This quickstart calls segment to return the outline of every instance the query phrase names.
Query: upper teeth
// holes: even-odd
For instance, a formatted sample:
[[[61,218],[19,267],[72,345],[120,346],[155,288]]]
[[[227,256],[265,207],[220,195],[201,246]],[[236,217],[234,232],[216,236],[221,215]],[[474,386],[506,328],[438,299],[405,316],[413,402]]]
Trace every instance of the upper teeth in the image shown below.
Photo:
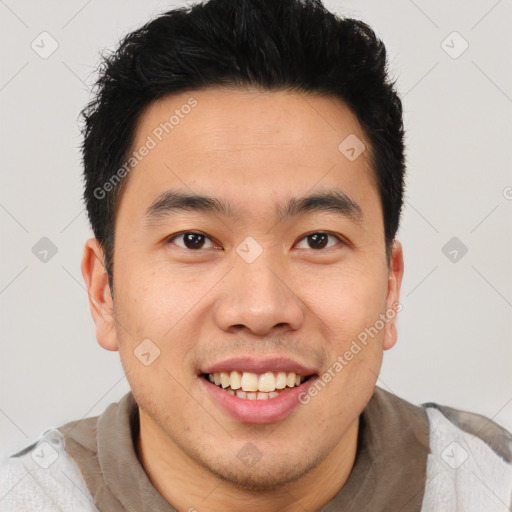
[[[233,371],[229,372],[218,372],[208,374],[209,381],[226,388],[229,386],[233,390],[241,389],[247,392],[253,392],[257,391],[264,392],[271,392],[277,389],[284,389],[286,386],[291,387],[298,386],[306,378],[292,372],[267,372],[259,375],[251,372],[246,372]]]

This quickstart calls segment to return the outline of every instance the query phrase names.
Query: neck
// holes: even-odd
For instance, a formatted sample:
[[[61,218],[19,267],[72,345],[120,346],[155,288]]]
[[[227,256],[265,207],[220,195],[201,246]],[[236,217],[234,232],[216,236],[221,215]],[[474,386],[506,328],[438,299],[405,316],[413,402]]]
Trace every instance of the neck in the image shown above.
[[[355,419],[336,446],[322,462],[298,479],[274,490],[257,491],[240,488],[212,473],[187,455],[148,417],[140,411],[140,431],[137,441],[137,449],[140,461],[153,485],[167,501],[177,510],[194,511],[195,507],[202,512],[214,512],[219,510],[232,511],[260,512],[264,510],[270,512],[301,512],[319,509],[333,499],[345,484],[353,467],[356,455],[358,435],[359,417]]]

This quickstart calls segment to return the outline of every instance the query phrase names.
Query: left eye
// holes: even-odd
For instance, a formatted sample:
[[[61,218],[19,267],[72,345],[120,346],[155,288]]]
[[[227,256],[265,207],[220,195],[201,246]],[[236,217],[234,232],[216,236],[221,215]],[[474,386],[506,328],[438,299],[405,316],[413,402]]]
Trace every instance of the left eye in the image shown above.
[[[186,232],[174,236],[168,239],[168,242],[173,242],[180,247],[187,249],[197,250],[198,249],[215,247],[215,246],[209,237],[201,233],[193,232]],[[182,243],[176,243],[176,240],[182,240]]]
[[[331,247],[332,246],[337,244],[335,243],[329,245],[329,237],[335,241],[341,244],[341,240],[337,236],[322,232],[318,232],[304,236],[296,247],[301,248],[312,249],[317,250]],[[306,242],[310,247],[299,247],[300,243],[302,243],[302,240]]]

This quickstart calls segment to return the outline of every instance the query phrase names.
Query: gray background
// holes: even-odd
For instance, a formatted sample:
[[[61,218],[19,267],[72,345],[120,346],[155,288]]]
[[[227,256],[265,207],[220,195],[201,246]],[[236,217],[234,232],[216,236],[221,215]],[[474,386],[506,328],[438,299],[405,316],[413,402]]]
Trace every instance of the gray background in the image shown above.
[[[404,103],[408,150],[407,198],[400,235],[404,247],[406,268],[402,291],[398,344],[386,353],[379,385],[413,402],[433,401],[481,413],[512,430],[511,219],[512,200],[511,151],[512,66],[510,61],[512,1],[351,1],[325,1],[330,10],[367,21],[388,46],[391,69]],[[87,103],[102,48],[114,48],[120,37],[157,14],[184,2],[75,0],[66,2],[0,0],[1,68],[0,72],[1,152],[0,220],[2,232],[0,279],[1,350],[0,365],[0,427],[2,455],[25,446],[48,427],[102,412],[109,403],[118,400],[129,388],[116,352],[107,352],[98,346],[79,265],[84,243],[91,234],[81,200],[80,136],[77,121],[79,111]],[[58,252],[43,263],[32,250],[43,236],[51,240]],[[39,52],[51,50],[52,39],[59,43],[56,52],[44,59],[31,47],[32,42]],[[455,245],[442,249],[455,236]]]

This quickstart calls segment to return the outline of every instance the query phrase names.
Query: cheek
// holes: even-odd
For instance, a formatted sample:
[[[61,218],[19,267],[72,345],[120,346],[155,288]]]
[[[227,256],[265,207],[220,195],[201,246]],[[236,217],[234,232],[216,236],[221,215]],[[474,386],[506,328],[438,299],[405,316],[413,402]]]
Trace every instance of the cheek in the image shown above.
[[[387,280],[385,272],[369,272],[362,269],[351,269],[345,268],[335,273],[331,272],[327,278],[321,280],[319,286],[319,280],[307,279],[304,285],[308,291],[308,300],[312,311],[329,327],[332,334],[340,335],[341,339],[346,340],[346,336],[354,336],[369,326],[373,325],[385,308],[387,292]],[[369,265],[365,268],[373,268]]]
[[[191,378],[190,367],[196,343],[200,338],[201,321],[192,321],[199,313],[205,291],[212,286],[206,278],[199,278],[197,272],[193,275],[170,268],[168,262],[161,261],[143,265],[136,265],[134,259],[127,265],[117,271],[122,283],[116,291],[116,316],[120,327],[118,327],[119,349],[123,367],[130,372],[129,380],[143,392],[151,395],[151,391],[164,383],[175,385],[173,376],[188,384]],[[150,366],[146,367],[136,356],[141,351],[139,347],[143,341],[150,339],[149,351],[158,354]]]
[[[139,334],[161,340],[165,339],[174,332],[175,327],[189,314],[204,294],[204,283],[196,276],[189,276],[178,270],[170,268],[167,262],[153,262],[138,266],[133,261],[129,268],[125,267],[123,272],[118,272],[123,284],[119,288],[118,301],[118,308],[125,320]]]
[[[189,331],[185,332],[187,325],[186,319],[196,297],[186,295],[187,291],[156,270],[145,272],[132,272],[129,281],[125,281],[117,305],[119,322],[118,333],[120,358],[132,391],[141,404],[156,417],[163,417],[169,412],[160,410],[161,404],[165,403],[175,411],[183,408],[189,398],[180,383],[187,387],[192,377],[186,370],[195,337],[188,324]]]

